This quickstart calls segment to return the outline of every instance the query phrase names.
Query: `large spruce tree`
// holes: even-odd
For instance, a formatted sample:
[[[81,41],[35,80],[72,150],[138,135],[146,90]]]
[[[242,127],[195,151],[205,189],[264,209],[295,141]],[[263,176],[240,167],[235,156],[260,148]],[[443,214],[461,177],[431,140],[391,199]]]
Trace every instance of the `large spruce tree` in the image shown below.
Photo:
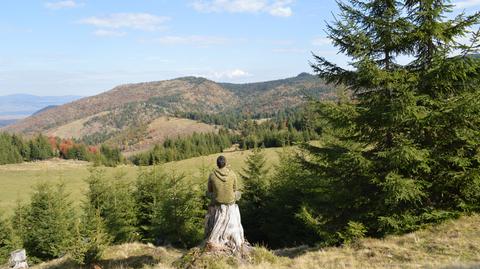
[[[353,0],[339,3],[340,17],[328,26],[328,35],[339,51],[351,57],[351,69],[345,69],[316,54],[312,66],[319,76],[331,83],[345,86],[354,94],[351,103],[318,104],[318,111],[328,123],[322,147],[310,145],[304,147],[306,155],[302,157],[302,183],[309,191],[302,200],[302,206],[297,215],[309,227],[325,240],[343,240],[346,229],[351,233],[352,224],[371,235],[409,231],[425,223],[438,221],[455,215],[463,210],[477,209],[480,202],[480,102],[480,60],[465,56],[470,52],[459,52],[456,40],[466,34],[469,28],[479,23],[480,13],[469,16],[461,14],[453,18],[447,16],[451,8],[445,0],[368,1]],[[407,59],[410,63],[400,64],[399,58]]]

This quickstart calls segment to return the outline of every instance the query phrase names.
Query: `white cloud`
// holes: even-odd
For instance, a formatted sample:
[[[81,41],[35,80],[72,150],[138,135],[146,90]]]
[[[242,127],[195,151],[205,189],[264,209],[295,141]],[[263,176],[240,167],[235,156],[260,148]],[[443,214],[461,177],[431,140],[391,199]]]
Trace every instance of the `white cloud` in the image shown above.
[[[218,77],[226,77],[230,79],[240,78],[245,77],[251,76],[249,73],[243,70],[239,69],[236,69],[232,70],[226,71],[222,73],[220,73],[219,72]]]
[[[480,5],[480,0],[464,0],[462,1],[457,1],[453,3],[455,9],[459,9],[471,7],[475,6]]]
[[[289,17],[292,16],[293,13],[291,7],[287,5],[289,5],[291,1],[275,1],[270,7],[268,12],[273,16],[285,17]]]
[[[126,35],[126,32],[110,30],[99,29],[93,32],[93,34],[97,36],[104,37],[121,37]]]
[[[252,76],[250,73],[244,70],[240,69],[235,69],[220,71],[211,71],[196,73],[193,74],[193,76],[203,77],[214,80],[216,81],[225,79],[228,80],[233,80],[240,79]],[[191,74],[193,73],[189,72],[187,73]]]
[[[117,29],[124,28],[147,31],[151,31],[160,30],[165,28],[164,23],[170,19],[168,17],[158,16],[147,13],[115,13],[107,16],[101,17],[92,17],[86,18],[80,21],[80,23],[85,24],[92,25],[102,29]]]
[[[49,9],[55,10],[64,9],[76,8],[81,6],[84,5],[76,2],[77,1],[69,0],[64,0],[66,1],[47,2],[45,3],[45,7]]]
[[[153,41],[162,45],[193,45],[203,47],[214,45],[223,45],[233,41],[227,38],[215,36],[207,36],[193,35],[191,36],[164,36],[156,39]]]
[[[325,37],[318,37],[312,40],[312,45],[317,46],[331,45],[332,43],[330,39]]]
[[[290,5],[293,3],[293,0],[194,0],[191,5],[195,10],[202,12],[219,12],[242,13],[268,13],[273,16],[283,17],[287,17],[292,16],[293,12]]]

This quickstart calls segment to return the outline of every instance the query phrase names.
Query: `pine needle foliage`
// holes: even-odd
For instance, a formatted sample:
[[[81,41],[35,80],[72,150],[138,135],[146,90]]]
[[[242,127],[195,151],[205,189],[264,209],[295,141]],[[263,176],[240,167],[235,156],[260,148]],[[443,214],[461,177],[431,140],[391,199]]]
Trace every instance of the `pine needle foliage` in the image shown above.
[[[165,180],[167,180],[167,175],[162,170],[160,166],[155,166],[149,169],[145,168],[140,168],[136,183],[134,195],[137,207],[137,215],[139,231],[143,241],[154,243],[158,243],[159,239],[155,234],[153,224],[155,221],[155,213],[157,209],[161,204],[163,199],[164,185]]]
[[[480,87],[480,60],[469,56],[467,49],[476,47],[478,43],[471,46],[459,46],[457,40],[480,22],[480,12],[470,15],[460,14],[452,18],[446,17],[452,8],[447,0],[369,0],[338,1],[340,13],[327,28],[328,35],[338,50],[351,58],[351,69],[345,69],[318,55],[314,55],[315,62],[311,64],[317,74],[329,82],[347,87],[353,94],[351,102],[323,103],[317,105],[319,115],[325,121],[328,131],[322,146],[303,145],[303,155],[298,158],[303,172],[298,178],[309,192],[302,200],[302,207],[298,214],[305,224],[325,241],[337,242],[348,241],[340,236],[331,236],[356,227],[365,234],[380,236],[389,233],[401,233],[417,229],[426,223],[437,222],[464,212],[478,210],[480,202]],[[410,62],[402,65],[399,57],[409,58]]]
[[[136,183],[136,188],[133,194],[136,200],[138,225],[142,240],[159,245],[165,245],[172,244],[179,247],[191,247],[199,243],[203,238],[203,230],[205,211],[203,205],[203,201],[199,186],[187,180],[184,175],[170,174],[166,174],[159,165],[151,168],[141,168]]]
[[[70,251],[72,259],[77,263],[81,265],[89,265],[100,261],[105,250],[111,242],[111,238],[107,232],[105,222],[101,216],[99,210],[95,209],[88,204],[85,204],[82,218],[77,222],[75,226],[74,243]]]
[[[14,250],[16,246],[14,238],[13,231],[11,224],[7,219],[3,218],[2,214],[0,212],[0,265],[2,265],[6,263],[7,262],[11,252]]]
[[[44,183],[35,186],[30,203],[26,205],[21,205],[15,213],[13,221],[16,231],[22,242],[23,247],[25,248],[29,256],[30,261],[36,262],[61,257],[67,253],[73,241],[73,236],[72,232],[74,227],[75,215],[73,206],[63,184],[55,185]]]
[[[101,217],[105,222],[106,229],[108,233],[113,239],[113,243],[118,243],[131,242],[139,239],[137,224],[137,219],[135,199],[132,194],[133,190],[132,184],[124,178],[124,174],[120,171],[111,178],[107,178],[103,169],[94,167],[90,170],[90,175],[87,181],[89,187],[86,195],[88,204],[94,212],[98,211]]]
[[[187,180],[183,174],[173,174],[167,176],[162,182],[161,192],[159,194],[158,206],[153,209],[152,228],[152,232],[158,243],[165,244],[172,244],[178,247],[186,248],[195,246],[203,239],[203,235],[205,211],[203,208],[203,202],[201,193],[198,185],[193,184]]]
[[[267,239],[263,231],[268,220],[267,204],[269,199],[270,181],[268,177],[269,170],[266,166],[266,161],[265,156],[261,148],[255,148],[247,159],[246,162],[246,166],[240,175],[243,183],[243,191],[241,199],[239,202],[242,215],[242,222],[247,239],[252,243],[258,243],[267,244]]]

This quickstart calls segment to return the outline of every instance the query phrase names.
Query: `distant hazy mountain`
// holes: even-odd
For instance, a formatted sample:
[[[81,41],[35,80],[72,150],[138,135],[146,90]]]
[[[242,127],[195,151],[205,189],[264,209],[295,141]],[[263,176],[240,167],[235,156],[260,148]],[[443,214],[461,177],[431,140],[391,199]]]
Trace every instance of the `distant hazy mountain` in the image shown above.
[[[18,121],[17,119],[0,119],[0,128],[14,123]]]
[[[26,94],[15,94],[13,95],[0,96],[0,115],[3,119],[8,116],[11,119],[16,119],[29,116],[38,111],[46,107],[54,105],[60,105],[68,103],[81,98],[80,96],[38,96]]]

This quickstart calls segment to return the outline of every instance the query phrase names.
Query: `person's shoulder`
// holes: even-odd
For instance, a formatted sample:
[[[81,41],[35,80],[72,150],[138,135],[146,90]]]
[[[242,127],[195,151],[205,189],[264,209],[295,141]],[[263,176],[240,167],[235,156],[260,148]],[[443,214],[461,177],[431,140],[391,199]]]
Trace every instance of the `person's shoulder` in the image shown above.
[[[212,168],[210,171],[209,177],[215,176],[215,174],[217,170],[216,168]]]
[[[236,176],[236,174],[234,170],[229,166],[226,168],[229,170],[229,174],[234,175],[232,176]]]

